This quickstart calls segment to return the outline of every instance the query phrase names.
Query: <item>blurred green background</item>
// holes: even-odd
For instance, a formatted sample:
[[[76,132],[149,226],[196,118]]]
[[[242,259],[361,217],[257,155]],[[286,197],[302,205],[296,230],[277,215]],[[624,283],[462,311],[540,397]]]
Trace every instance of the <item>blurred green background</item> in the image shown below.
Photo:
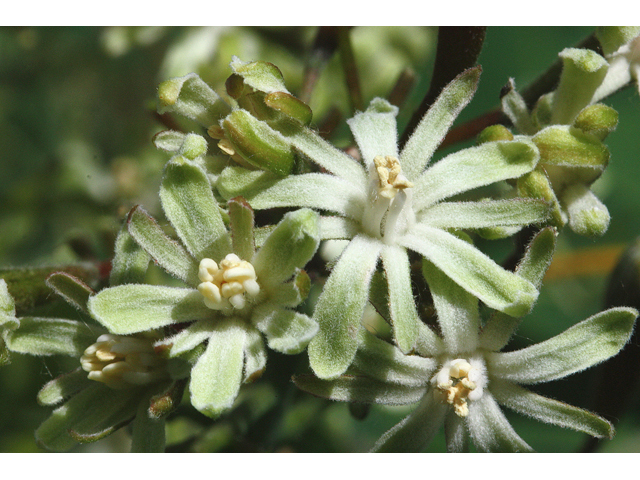
[[[295,94],[302,86],[305,56],[318,29],[312,27],[252,28],[217,27],[207,28],[121,27],[99,28],[0,28],[0,268],[105,262],[110,258],[113,239],[128,209],[140,202],[154,215],[161,216],[156,192],[167,156],[153,147],[152,136],[165,128],[155,114],[155,89],[162,80],[196,71],[217,91],[222,91],[231,57],[274,62],[282,71],[289,90]],[[605,101],[620,112],[620,127],[606,140],[611,152],[611,165],[593,188],[609,209],[613,220],[606,235],[598,240],[581,238],[567,230],[561,235],[558,251],[536,309],[523,321],[513,348],[546,339],[602,309],[609,274],[622,250],[640,234],[638,135],[640,104],[637,89],[628,87]],[[280,425],[269,444],[282,451],[363,451],[411,409],[374,407],[364,420],[355,420],[347,405],[322,401],[293,390],[286,377],[279,380],[289,394],[282,399],[265,379],[246,391],[245,407],[215,423],[186,408],[179,410],[168,425],[170,448],[204,450],[260,450],[259,435],[277,417]],[[557,53],[594,32],[592,27],[489,27],[480,60],[483,70],[478,92],[458,121],[471,119],[498,105],[500,88],[513,76],[518,87],[525,87],[557,59]],[[402,69],[411,66],[418,81],[399,118],[404,123],[428,87],[435,53],[437,29],[424,27],[355,27],[351,32],[365,103],[377,96],[387,96]],[[13,356],[11,365],[0,368],[0,452],[40,452],[33,439],[33,430],[51,413],[36,404],[35,397],[41,385],[71,365],[55,359]],[[507,413],[517,432],[539,452],[569,452],[579,450],[586,436]],[[331,58],[310,100],[316,122],[337,106],[345,119],[350,115],[347,94],[338,58]],[[594,369],[534,390],[578,406],[592,408],[597,373]],[[602,443],[601,451],[640,452],[640,401],[637,394],[625,414],[618,419],[616,439]],[[120,451],[127,448],[125,431],[79,450]],[[481,247],[496,259],[504,259],[511,247],[510,241],[482,242]],[[444,451],[443,435],[430,448],[434,451]],[[287,361],[275,355],[269,362],[276,365]],[[346,135],[337,135],[338,144],[348,141]],[[201,432],[199,443],[188,442]],[[627,365],[630,372],[640,365]]]

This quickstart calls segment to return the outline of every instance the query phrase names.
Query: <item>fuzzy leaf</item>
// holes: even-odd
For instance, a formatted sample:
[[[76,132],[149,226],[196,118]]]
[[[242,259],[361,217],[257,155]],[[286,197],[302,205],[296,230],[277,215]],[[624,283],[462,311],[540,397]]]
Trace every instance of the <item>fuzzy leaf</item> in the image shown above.
[[[487,356],[487,367],[492,374],[502,379],[522,384],[532,384],[550,381],[564,377],[595,365],[617,354],[629,339],[638,313],[635,309],[620,307],[607,310],[592,316],[553,338],[517,351],[502,353],[492,353]]]
[[[104,289],[90,299],[89,308],[93,316],[115,334],[127,334],[155,329],[175,323],[193,321],[210,317],[212,313],[204,304],[202,295],[197,290],[150,285],[135,285],[131,284]]]
[[[303,270],[297,270],[292,281],[274,287],[269,297],[271,302],[278,305],[288,307],[296,307],[306,299],[309,293],[311,286],[311,281],[309,275]]]
[[[127,221],[128,231],[138,244],[163,268],[169,273],[186,282],[196,285],[199,281],[197,276],[198,266],[194,260],[179,243],[169,238],[162,230],[156,221],[140,206],[136,206],[131,210]]]
[[[260,332],[255,329],[247,329],[244,347],[244,364],[243,383],[251,383],[260,377],[266,368],[267,356],[267,352]]]
[[[257,309],[254,313],[252,320],[256,327],[266,336],[269,348],[285,354],[297,354],[304,350],[309,342],[318,331],[318,325],[316,321],[303,314],[267,304]]]
[[[13,328],[18,325],[18,321],[16,317],[16,312],[15,303],[10,293],[9,293],[7,284],[4,279],[0,278],[0,327],[7,328]]]
[[[445,87],[418,125],[401,153],[400,158],[404,174],[411,180],[417,179],[421,174],[456,118],[465,106],[470,102],[476,91],[481,71],[480,66],[464,71]]]
[[[205,257],[217,260],[222,258],[231,251],[230,240],[216,201],[215,201],[208,178],[202,169],[183,157],[176,156],[166,165],[160,191],[160,197],[165,214],[190,253],[198,261]]]
[[[230,228],[232,243],[232,251],[242,259],[251,259],[255,253],[254,232],[253,234],[254,224],[254,215],[251,206],[241,197],[236,197],[228,202],[229,215],[230,221]]]
[[[86,323],[63,319],[30,317],[22,317],[18,328],[10,331],[6,334],[6,342],[9,349],[15,352],[36,355],[67,355],[79,357],[89,345],[91,345],[100,334],[104,333],[104,330],[98,327],[89,327]]]
[[[293,212],[287,213],[254,256],[251,262],[254,266],[259,283],[268,289],[290,279],[297,270],[305,266],[315,253],[321,240],[318,228],[318,214],[308,209],[301,209]]]
[[[133,237],[129,234],[126,222],[119,232],[115,244],[115,253],[112,262],[112,267],[109,280],[110,285],[114,286],[131,283],[142,283],[146,275],[150,259],[149,254],[137,244]]]
[[[378,259],[381,243],[363,235],[358,235],[349,244],[338,261],[327,281],[315,308],[314,318],[319,325],[319,331],[309,345],[309,356],[312,369],[319,378],[332,378],[344,373],[352,361],[357,349],[357,337],[364,309],[369,293],[369,284]]]
[[[371,103],[365,112],[358,113],[352,118],[347,121],[361,152],[361,157],[364,164],[370,169],[373,165],[373,160],[377,155],[398,157],[396,116],[398,112],[398,108],[390,104],[386,100],[379,98],[375,98]]]
[[[414,202],[415,210],[419,211],[430,205],[459,193],[507,179],[516,178],[532,170],[536,165],[539,159],[538,149],[531,141],[520,139],[515,141],[497,142],[492,142],[462,150],[447,156],[426,170],[414,183]]]
[[[88,379],[87,372],[78,367],[76,370],[60,376],[46,383],[38,393],[37,400],[40,405],[55,405],[83,389],[95,383]]]
[[[140,402],[135,418],[132,424],[132,434],[131,453],[164,453],[165,447],[165,418],[153,418],[148,414],[146,402]]]
[[[507,115],[519,132],[526,135],[532,135],[537,132],[531,120],[531,116],[525,101],[521,95],[516,90],[514,79],[510,78],[508,84],[503,89],[504,93],[501,92],[501,103],[503,112]]]
[[[419,253],[441,270],[457,284],[492,308],[502,311],[512,316],[521,316],[529,312],[538,296],[538,291],[532,284],[511,272],[505,270],[470,244],[440,229],[435,229],[422,225],[417,225],[410,233],[398,240],[402,245]]]
[[[84,313],[88,313],[87,304],[89,298],[91,294],[95,293],[92,289],[81,280],[65,272],[56,272],[46,278],[46,284],[73,306]]]
[[[332,380],[323,380],[311,375],[295,375],[293,381],[297,387],[306,392],[319,397],[338,401],[370,403],[389,405],[403,405],[417,402],[424,394],[424,387],[411,387],[383,382],[362,376],[344,375]]]
[[[206,350],[198,360],[192,370],[190,388],[192,405],[202,413],[213,418],[217,417],[225,410],[231,408],[239,390],[243,378],[244,350],[246,332],[241,323],[228,319],[217,324],[209,339]]]

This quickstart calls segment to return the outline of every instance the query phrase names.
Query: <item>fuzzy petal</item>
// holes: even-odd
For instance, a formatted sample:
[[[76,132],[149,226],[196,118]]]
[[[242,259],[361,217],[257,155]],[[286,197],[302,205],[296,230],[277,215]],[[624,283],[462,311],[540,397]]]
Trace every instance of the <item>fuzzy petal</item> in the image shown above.
[[[313,319],[304,314],[274,306],[267,304],[256,309],[252,319],[258,329],[266,335],[269,348],[287,354],[296,354],[301,352],[318,331],[318,325]]]
[[[375,98],[371,103],[365,112],[358,113],[352,118],[347,121],[360,150],[363,163],[369,168],[372,168],[374,156],[389,156],[398,157],[397,138],[397,130],[396,117],[398,112],[398,108],[390,104],[386,100],[379,98]]]

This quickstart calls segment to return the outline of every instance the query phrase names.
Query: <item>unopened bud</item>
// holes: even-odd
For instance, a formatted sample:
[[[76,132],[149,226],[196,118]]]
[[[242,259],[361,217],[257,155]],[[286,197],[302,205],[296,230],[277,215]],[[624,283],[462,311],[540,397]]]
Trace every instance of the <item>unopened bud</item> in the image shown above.
[[[574,122],[574,126],[586,133],[592,134],[600,140],[604,140],[617,126],[618,122],[618,113],[615,109],[603,104],[594,104],[582,110]]]
[[[185,137],[181,146],[179,150],[179,153],[191,160],[195,159],[206,154],[207,150],[207,142],[205,138],[197,134],[189,133]]]
[[[501,141],[505,140],[509,141],[514,139],[513,135],[505,126],[497,124],[498,125],[493,125],[486,128],[478,135],[477,140],[477,144],[479,145],[490,142]]]

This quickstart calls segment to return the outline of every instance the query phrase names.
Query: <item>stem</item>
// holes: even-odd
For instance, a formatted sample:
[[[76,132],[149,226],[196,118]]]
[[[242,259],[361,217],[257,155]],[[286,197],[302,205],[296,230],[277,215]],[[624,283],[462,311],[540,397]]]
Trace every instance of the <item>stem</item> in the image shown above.
[[[338,44],[342,65],[345,73],[345,77],[351,103],[351,109],[352,113],[364,110],[364,104],[362,96],[355,58],[350,39],[350,27],[338,27]]]
[[[303,85],[301,89],[299,98],[305,103],[309,103],[312,92],[324,68],[329,60],[338,48],[338,27],[321,27],[319,28],[305,66]]]
[[[392,90],[388,96],[388,101],[393,105],[399,107],[404,103],[416,81],[416,76],[414,71],[410,68],[405,68],[400,74]]]

